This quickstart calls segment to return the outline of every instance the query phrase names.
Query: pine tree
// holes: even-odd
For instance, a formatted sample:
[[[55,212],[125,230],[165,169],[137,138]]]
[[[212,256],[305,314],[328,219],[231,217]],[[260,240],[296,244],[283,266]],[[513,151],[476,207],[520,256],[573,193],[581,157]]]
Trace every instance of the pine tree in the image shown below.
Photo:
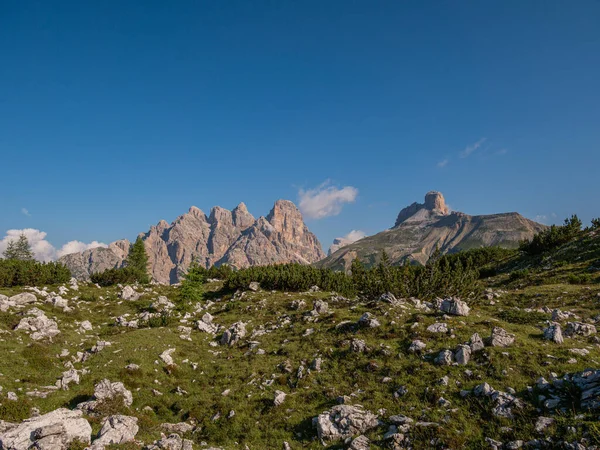
[[[139,282],[143,284],[149,283],[148,266],[148,257],[146,253],[144,242],[139,235],[135,242],[132,246],[126,261],[126,266],[136,273],[136,276]]]
[[[28,241],[27,237],[23,234],[21,234],[18,240],[11,240],[3,254],[6,259],[13,260],[33,260],[34,256]]]

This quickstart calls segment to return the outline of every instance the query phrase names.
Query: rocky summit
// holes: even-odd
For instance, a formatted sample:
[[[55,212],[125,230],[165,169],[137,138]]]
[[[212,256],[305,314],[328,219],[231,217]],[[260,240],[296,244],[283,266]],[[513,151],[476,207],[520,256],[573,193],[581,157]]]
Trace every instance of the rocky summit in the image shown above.
[[[257,219],[248,211],[245,204],[241,203],[231,211],[218,206],[212,208],[209,216],[193,205],[187,213],[180,216],[170,224],[163,220],[142,235],[149,260],[151,277],[157,282],[165,284],[178,282],[193,260],[206,267],[214,265],[228,264],[236,268],[243,268],[255,265],[294,262],[309,264],[321,260],[325,255],[317,238],[305,225],[301,213],[292,201],[278,200],[268,215]],[[78,280],[88,280],[91,273],[101,272],[107,269],[122,266],[131,245],[126,239],[111,243],[107,248],[96,248],[64,256],[60,259]]]
[[[499,246],[509,248],[516,248],[520,241],[531,238],[538,232],[547,227],[525,218],[516,212],[474,216],[456,211],[450,211],[441,192],[431,191],[426,194],[424,203],[414,203],[401,210],[392,228],[352,243],[335,242],[328,257],[318,264],[323,267],[330,267],[336,269],[348,269],[352,261],[357,258],[368,266],[376,265],[384,250],[393,264],[399,264],[406,260],[424,265],[437,247],[444,254],[474,248],[490,246]]]

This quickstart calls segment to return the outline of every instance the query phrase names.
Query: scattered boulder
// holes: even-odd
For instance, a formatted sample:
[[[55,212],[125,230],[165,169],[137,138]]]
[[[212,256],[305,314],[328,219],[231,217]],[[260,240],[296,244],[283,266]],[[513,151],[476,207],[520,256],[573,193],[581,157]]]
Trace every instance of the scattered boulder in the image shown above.
[[[95,385],[94,394],[92,400],[78,404],[77,408],[90,414],[94,413],[99,403],[117,398],[121,398],[125,406],[131,406],[133,402],[132,393],[128,390],[127,390],[122,382],[112,382],[108,379],[104,379]]]
[[[143,448],[146,450],[193,450],[193,442],[187,439],[183,439],[177,434],[172,434],[168,436],[163,435],[160,439],[149,445]]]
[[[395,297],[392,293],[388,292],[383,294],[379,297],[379,301],[391,304],[393,306],[397,306],[401,304],[402,302]]]
[[[287,395],[285,392],[278,390],[275,391],[274,402],[274,406],[280,406],[284,401]]]
[[[437,365],[452,365],[454,358],[452,351],[448,350],[442,350],[436,357],[433,362]]]
[[[137,424],[138,420],[137,417],[126,416],[122,415],[112,415],[103,420],[104,422],[96,440],[94,440],[91,450],[102,450],[105,446],[113,444],[122,444],[128,442],[134,441],[136,435],[139,429]]]
[[[328,303],[322,300],[316,300],[313,305],[313,309],[312,311],[314,315],[317,315],[326,314],[329,312],[329,308]]]
[[[350,343],[350,351],[356,353],[363,353],[367,351],[368,351],[368,349],[365,341],[363,340],[357,339],[353,339]]]
[[[33,294],[29,292],[25,292],[13,296],[9,298],[9,301],[13,303],[13,304],[17,306],[21,306],[29,304],[34,303],[37,301],[37,297]]]
[[[58,387],[64,390],[68,389],[69,384],[76,383],[74,384],[79,384],[80,378],[77,370],[73,369],[70,369],[62,373],[62,378],[56,382]]]
[[[49,413],[27,419],[21,423],[12,427],[0,434],[0,448],[4,450],[26,450],[30,449],[47,450],[67,450],[72,442],[79,441],[85,444],[89,444],[92,431],[91,427],[87,420],[82,417],[82,411],[75,410],[71,411],[65,408],[60,408]]]
[[[509,419],[513,419],[514,417],[512,410],[514,407],[522,408],[523,404],[519,399],[512,394],[494,389],[486,382],[475,387],[472,392],[476,397],[489,397],[493,403],[492,414],[496,417],[501,417]]]
[[[482,339],[478,333],[475,333],[471,336],[469,344],[472,353],[474,353],[483,350],[485,347],[484,343]]]
[[[508,347],[514,343],[515,337],[513,334],[509,334],[507,331],[502,328],[498,327],[494,327],[490,336],[489,341],[490,346],[495,347]]]
[[[584,337],[593,335],[597,333],[597,328],[593,325],[580,322],[568,322],[565,330],[564,335],[568,337],[579,336],[584,336]]]
[[[542,432],[548,427],[552,425],[555,421],[555,419],[541,416],[537,418],[535,425],[535,430],[538,432]]]
[[[122,290],[118,296],[124,300],[134,301],[139,299],[141,295],[141,294],[135,291],[131,286],[127,285]]]
[[[219,326],[213,323],[213,317],[210,313],[205,313],[200,320],[196,323],[197,327],[200,331],[203,331],[208,333],[214,335],[218,332]]]
[[[427,329],[428,332],[437,333],[446,333],[448,332],[448,328],[446,323],[435,323],[433,324],[428,326]]]
[[[314,419],[316,426],[319,439],[327,441],[342,439],[362,434],[379,426],[379,422],[376,416],[359,405],[336,405],[329,411],[324,412]]]
[[[165,296],[159,296],[158,299],[151,304],[151,308],[157,311],[169,311],[174,309],[175,308],[175,304],[168,300],[169,299]]]
[[[536,384],[543,397],[540,398],[543,402],[545,408],[549,410],[559,409],[566,412],[572,410],[574,404],[582,411],[600,411],[600,370],[586,369],[585,371],[566,374],[561,378],[556,379],[550,382],[542,379]]]
[[[352,441],[348,449],[349,450],[370,450],[370,441],[366,436],[362,435],[361,435],[352,440]]]
[[[544,329],[544,339],[552,341],[558,344],[562,344],[564,341],[562,334],[560,323],[554,322]]]
[[[90,321],[86,320],[80,323],[79,331],[81,332],[92,331],[93,327]]]
[[[171,355],[176,351],[176,348],[171,348],[162,352],[159,356],[159,357],[166,365],[171,366],[175,365],[174,361]]]
[[[409,352],[414,353],[420,352],[424,350],[426,348],[426,344],[420,340],[413,340],[410,345],[408,349]]]
[[[248,289],[254,292],[256,292],[260,289],[260,285],[258,282],[254,281],[249,283]]]
[[[23,330],[31,332],[30,337],[34,340],[51,339],[60,333],[57,322],[47,317],[41,310],[34,308],[27,313],[31,316],[22,319],[14,330]]]
[[[380,326],[380,323],[371,313],[367,312],[362,315],[358,321],[358,325],[364,328],[375,328]]]
[[[459,345],[456,350],[454,354],[454,358],[459,365],[464,365],[468,364],[469,361],[471,356],[471,347],[468,345]]]
[[[457,298],[445,298],[441,303],[439,308],[443,312],[453,315],[464,316],[468,316],[470,309],[467,303]]]
[[[236,322],[228,329],[224,332],[222,336],[220,341],[221,345],[227,345],[232,346],[236,344],[240,340],[246,336],[247,331],[244,322]]]

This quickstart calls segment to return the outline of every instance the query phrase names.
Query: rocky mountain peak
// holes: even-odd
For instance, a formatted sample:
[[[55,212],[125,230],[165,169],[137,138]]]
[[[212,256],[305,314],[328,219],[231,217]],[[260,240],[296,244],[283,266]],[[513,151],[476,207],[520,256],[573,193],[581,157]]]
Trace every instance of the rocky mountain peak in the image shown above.
[[[219,206],[216,206],[211,209],[210,217],[209,215],[208,222],[213,225],[222,223],[230,225],[233,225],[233,221],[232,212],[226,209]]]
[[[180,216],[170,225],[163,220],[142,235],[148,256],[150,270],[154,280],[161,283],[176,283],[182,279],[193,259],[208,268],[213,265],[228,264],[240,268],[249,266],[291,262],[308,263],[316,262],[325,256],[318,240],[308,229],[304,223],[300,212],[291,201],[278,200],[268,215],[257,220],[249,213],[245,204],[241,203],[231,211],[218,206],[212,208],[208,218],[199,208],[192,206],[187,213]],[[122,266],[129,250],[129,241],[122,240],[111,244],[108,249],[101,248],[85,253],[72,254],[61,258],[78,278],[89,279],[89,274],[110,268]]]
[[[429,191],[425,196],[425,203],[424,205],[427,210],[432,211],[438,213],[442,215],[447,215],[449,210],[445,203],[444,197],[441,192],[433,191]]]
[[[250,214],[245,204],[246,203],[241,202],[237,207],[233,209],[232,213],[233,221],[236,227],[238,227],[243,230],[244,230],[251,226],[256,220],[252,214]]]
[[[430,191],[425,196],[425,202],[422,204],[416,202],[402,209],[398,215],[394,227],[398,226],[404,222],[409,221],[425,221],[440,216],[449,215],[449,210],[446,205],[444,197],[440,192],[434,191]]]
[[[195,206],[191,206],[187,214],[198,219],[202,220],[206,220],[206,216],[202,210]]]
[[[286,200],[277,200],[274,206],[266,218],[268,222],[272,225],[275,230],[283,235],[284,239],[293,240],[303,235],[305,227],[301,213],[293,202]]]

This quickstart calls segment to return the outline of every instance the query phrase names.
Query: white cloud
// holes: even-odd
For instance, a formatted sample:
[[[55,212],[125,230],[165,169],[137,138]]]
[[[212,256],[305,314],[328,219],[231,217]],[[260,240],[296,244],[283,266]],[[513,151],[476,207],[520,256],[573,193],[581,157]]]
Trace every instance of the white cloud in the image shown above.
[[[486,141],[485,137],[472,144],[467,146],[460,154],[460,158],[465,158],[469,156],[479,148],[480,148],[482,144]]]
[[[88,244],[77,240],[73,240],[68,242],[61,247],[57,252],[57,257],[59,258],[63,256],[68,254],[82,252],[89,249],[100,247],[107,247],[107,245],[98,241],[94,241]]]
[[[351,186],[347,186],[340,188],[330,185],[330,181],[328,180],[315,188],[305,191],[301,188],[298,193],[299,199],[299,207],[304,216],[313,219],[321,219],[330,216],[338,215],[341,211],[344,204],[355,202],[359,190]]]
[[[31,215],[27,208],[22,208],[21,211],[22,214],[26,216],[31,217]]]
[[[438,162],[437,165],[438,168],[442,168],[446,166],[449,162],[449,160],[447,159],[445,159]]]
[[[77,241],[71,241],[65,244],[58,250],[46,239],[47,233],[36,229],[27,228],[22,230],[14,229],[8,230],[2,240],[0,240],[0,254],[2,254],[10,241],[18,239],[22,233],[27,237],[29,244],[34,255],[35,259],[46,262],[54,260],[62,256],[70,253],[79,252],[88,249],[98,247],[108,247],[103,243],[95,241],[89,244]]]
[[[539,223],[546,224],[547,224],[548,218],[548,216],[546,215],[536,215],[534,219],[534,221]]]
[[[352,243],[363,238],[367,236],[365,232],[360,230],[352,230],[346,235],[341,238],[350,243]]]

